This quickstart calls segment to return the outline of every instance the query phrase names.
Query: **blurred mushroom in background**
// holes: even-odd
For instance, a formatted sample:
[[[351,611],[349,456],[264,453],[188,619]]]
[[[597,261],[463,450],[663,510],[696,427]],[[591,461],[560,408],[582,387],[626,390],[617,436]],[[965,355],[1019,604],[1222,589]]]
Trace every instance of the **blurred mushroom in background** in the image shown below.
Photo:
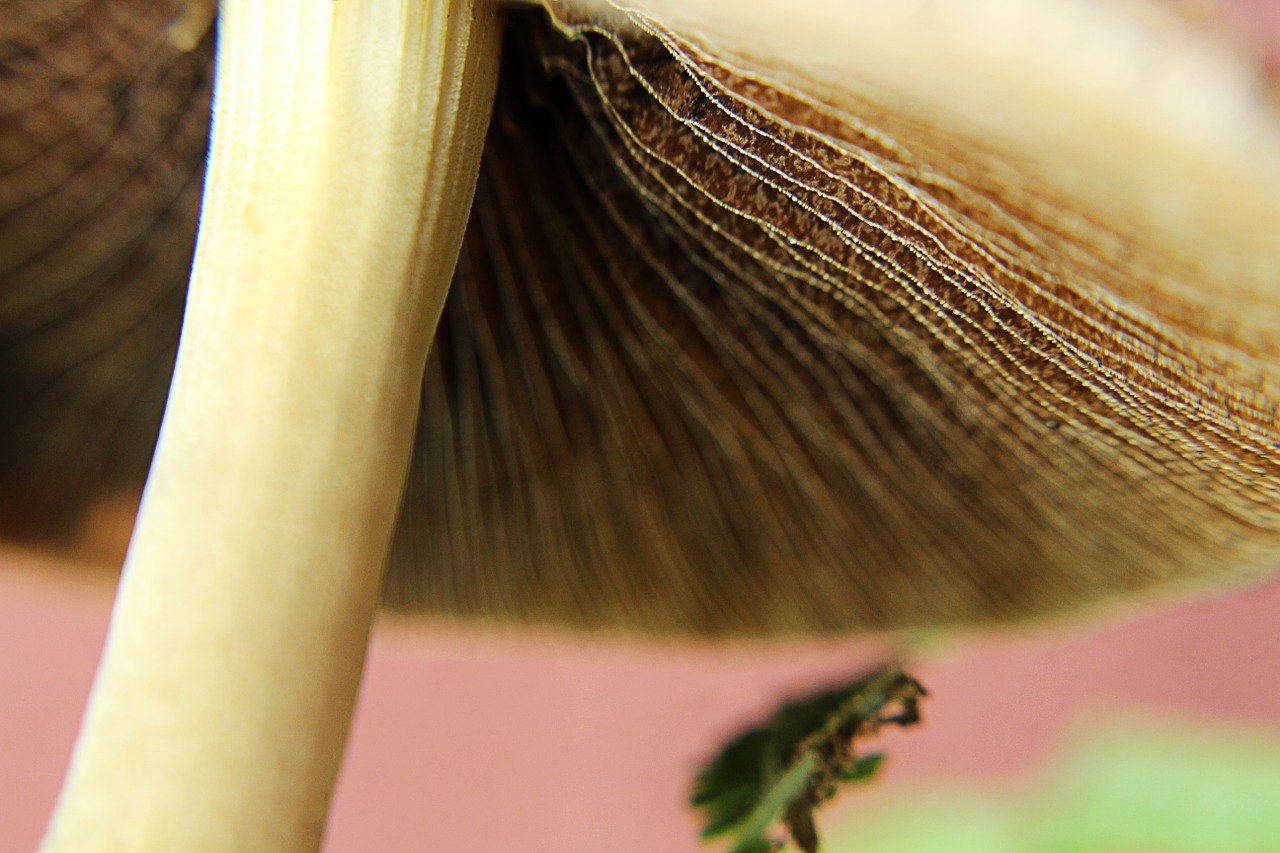
[[[698,637],[781,636],[1026,618],[1193,579],[1241,579],[1274,567],[1280,522],[1277,410],[1280,383],[1280,133],[1269,87],[1258,68],[1160,6],[1057,0],[878,5],[812,0],[780,14],[770,4],[647,4],[647,12],[559,5],[508,10],[497,93],[460,256],[423,378],[410,464],[383,591],[389,606],[447,617]],[[152,8],[24,3],[6,14],[0,137],[0,529],[8,539],[107,559],[93,525],[140,494],[165,398],[195,225],[212,44],[207,3]],[[354,124],[346,54],[317,52],[331,87],[351,101],[328,117],[341,143],[317,142],[251,225],[288,250],[294,225],[278,217],[282,195],[310,186],[299,216],[333,205],[324,229],[297,225],[298,241],[345,263],[347,198],[315,189],[328,168],[382,129]],[[305,479],[246,473],[255,496],[189,479],[200,500],[304,508],[354,423],[388,399],[355,395],[337,408],[303,395],[328,420],[325,452],[295,461]],[[246,365],[290,358],[294,302],[272,303],[266,274],[252,334],[208,336]],[[257,453],[238,409],[201,410],[215,370],[188,391],[201,447],[236,434],[205,468],[226,473]],[[313,11],[230,5],[239,22],[225,67],[247,79],[260,44],[292,43],[273,14],[308,28]],[[377,26],[343,7],[333,31],[370,39]],[[232,186],[266,133],[243,141],[220,186]],[[462,176],[439,203],[455,219],[465,213],[470,187]],[[278,584],[305,609],[332,584],[322,572],[314,590]],[[382,545],[368,533],[369,564],[352,568],[376,586]],[[273,537],[273,514],[244,511],[261,522],[251,541]],[[218,547],[237,538],[187,515]],[[261,272],[247,260],[222,265],[227,277]],[[399,496],[393,447],[382,487]],[[182,535],[179,544],[205,559],[212,546]],[[341,517],[314,535],[344,541]],[[310,536],[304,511],[284,543]],[[171,479],[203,470],[176,459]],[[181,552],[166,576],[181,589]],[[294,452],[284,426],[274,452]],[[333,186],[360,186],[358,171]]]

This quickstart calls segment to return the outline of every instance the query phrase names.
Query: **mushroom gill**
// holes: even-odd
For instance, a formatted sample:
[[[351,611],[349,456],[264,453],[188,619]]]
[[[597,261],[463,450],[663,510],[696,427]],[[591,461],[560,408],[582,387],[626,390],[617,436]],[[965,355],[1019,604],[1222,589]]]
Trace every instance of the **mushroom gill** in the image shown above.
[[[429,368],[415,459],[387,589],[396,605],[473,617],[627,627],[648,631],[755,635],[1018,618],[1179,578],[1274,568],[1280,521],[1276,312],[1280,237],[1271,236],[1264,322],[1237,321],[1238,307],[1218,304],[1235,284],[1210,265],[1215,248],[1173,254],[1138,223],[1063,190],[1030,166],[978,138],[920,122],[849,89],[824,102],[786,78],[715,53],[639,14],[579,16],[557,7],[552,28],[527,19],[512,28],[504,78],[459,271]]]
[[[1184,206],[1140,193],[1169,163],[1202,164],[1153,151],[1132,166],[1133,185],[1116,190],[1090,152],[1134,158],[1133,139],[1110,145],[1107,121],[1076,106],[933,121],[932,105],[914,112],[888,81],[833,87],[830,55],[807,71],[717,48],[714,32],[695,40],[637,12],[553,6],[510,14],[502,82],[460,263],[427,369],[417,441],[384,597],[392,607],[447,616],[694,635],[763,635],[1022,618],[1185,578],[1238,576],[1273,567],[1280,534],[1280,332],[1280,225],[1272,173],[1245,199],[1210,168]],[[171,368],[197,202],[211,37],[185,53],[164,31],[185,4],[121,12],[118,4],[26,4],[10,22],[0,100],[6,111],[0,207],[0,531],[13,540],[67,543],[101,505],[135,499],[144,478]],[[1079,134],[1057,148],[1016,137],[1077,116]],[[1280,169],[1264,144],[1244,165]],[[1222,171],[1241,171],[1234,148],[1223,153]],[[1273,131],[1261,97],[1248,101]]]

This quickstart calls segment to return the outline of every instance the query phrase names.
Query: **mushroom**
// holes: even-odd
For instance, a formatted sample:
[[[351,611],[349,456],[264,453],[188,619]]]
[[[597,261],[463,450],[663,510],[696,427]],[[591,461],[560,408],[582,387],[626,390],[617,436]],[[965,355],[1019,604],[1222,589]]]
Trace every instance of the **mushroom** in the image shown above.
[[[384,561],[389,605],[468,618],[711,637],[768,636],[1023,618],[1193,579],[1240,577],[1274,567],[1280,498],[1280,128],[1258,77],[1167,14],[1088,0],[872,3],[813,0],[788,6],[648,0],[644,12],[547,4],[551,14],[513,13],[494,121],[479,161],[497,63],[497,8],[458,0],[392,9],[342,2],[322,7],[269,0],[222,5],[214,141],[180,357],[91,707],[46,847],[314,849],[336,771]],[[12,290],[0,306],[0,343],[13,348],[56,323],[48,293]],[[44,521],[21,517],[11,488],[0,527],[23,532]],[[198,44],[199,4],[175,38]],[[5,431],[41,437],[38,420]],[[455,290],[442,308],[461,243]]]

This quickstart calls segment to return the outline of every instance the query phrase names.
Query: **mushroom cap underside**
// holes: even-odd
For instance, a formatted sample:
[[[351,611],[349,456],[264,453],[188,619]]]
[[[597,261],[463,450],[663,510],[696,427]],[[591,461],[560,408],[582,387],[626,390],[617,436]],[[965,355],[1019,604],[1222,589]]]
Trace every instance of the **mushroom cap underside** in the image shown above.
[[[769,635],[1021,618],[1172,581],[1273,569],[1280,536],[1279,331],[1225,302],[1244,266],[1258,281],[1280,282],[1280,248],[1226,267],[1212,244],[1175,251],[1151,235],[1133,206],[1107,207],[983,136],[935,125],[868,92],[811,86],[682,37],[641,15],[584,14],[513,14],[500,90],[459,268],[428,367],[417,445],[385,590],[395,608],[476,619],[697,635]],[[68,543],[100,505],[137,500],[162,412],[198,209],[212,37],[185,51],[163,32],[183,3],[141,14],[95,5],[32,21],[1,60],[17,71],[0,79],[0,101],[16,119],[0,129],[0,530],[9,539]],[[1255,318],[1280,309],[1276,288],[1248,285]]]

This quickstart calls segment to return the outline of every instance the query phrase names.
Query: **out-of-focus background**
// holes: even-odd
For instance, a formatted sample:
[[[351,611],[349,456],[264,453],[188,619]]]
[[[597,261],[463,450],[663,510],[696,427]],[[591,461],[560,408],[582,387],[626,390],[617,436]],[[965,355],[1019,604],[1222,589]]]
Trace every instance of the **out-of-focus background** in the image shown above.
[[[881,741],[891,755],[875,788],[845,797],[818,817],[835,851],[1131,851],[1229,853],[1280,849],[1280,580],[1174,601],[1149,602],[1031,629],[963,633],[916,642],[914,671],[931,690],[924,727]],[[897,650],[885,639],[723,649],[507,633],[383,620],[376,630],[366,681],[325,847],[331,853],[449,850],[458,853],[683,853],[701,850],[685,798],[694,768],[726,736],[765,713],[783,696],[841,680]],[[107,627],[111,591],[103,581],[0,550],[0,852],[30,850],[37,843],[63,774]],[[1280,2],[1235,0],[1227,4],[1280,69]]]
[[[333,853],[447,850],[462,853],[693,853],[697,828],[684,802],[693,769],[728,733],[771,709],[778,697],[847,677],[890,650],[887,643],[868,640],[722,650],[435,628],[384,620],[378,628],[326,848]],[[977,838],[973,851],[1026,851],[1030,846],[992,847],[991,834],[1008,833],[1004,812],[1058,803],[1062,810],[1097,809],[1057,792],[1091,748],[1140,773],[1123,749],[1097,741],[1111,730],[1159,737],[1171,725],[1182,740],[1172,758],[1200,761],[1191,783],[1211,805],[1216,778],[1241,774],[1232,740],[1243,738],[1246,759],[1269,762],[1271,780],[1280,779],[1280,580],[1203,599],[1113,612],[1029,631],[972,633],[929,640],[920,648],[916,672],[931,691],[924,727],[881,740],[891,756],[876,787],[845,797],[819,816],[833,841],[849,840],[852,849],[961,851],[960,838]],[[0,561],[0,852],[32,849],[58,788],[107,625],[110,593],[100,581],[77,584],[72,574],[43,572],[11,555]],[[903,836],[885,847],[852,846],[891,818],[894,828],[946,833],[947,844],[909,848]],[[1267,851],[1280,849],[1276,812],[1271,807],[1271,847],[1119,846],[1116,850]],[[927,807],[928,820],[892,811]],[[1144,745],[1126,736],[1120,746],[1142,752]],[[1169,752],[1158,738],[1143,754]],[[1094,773],[1085,788],[1096,789],[1104,778]],[[1044,849],[1103,850],[1100,845]],[[1181,771],[1153,768],[1159,779]]]

